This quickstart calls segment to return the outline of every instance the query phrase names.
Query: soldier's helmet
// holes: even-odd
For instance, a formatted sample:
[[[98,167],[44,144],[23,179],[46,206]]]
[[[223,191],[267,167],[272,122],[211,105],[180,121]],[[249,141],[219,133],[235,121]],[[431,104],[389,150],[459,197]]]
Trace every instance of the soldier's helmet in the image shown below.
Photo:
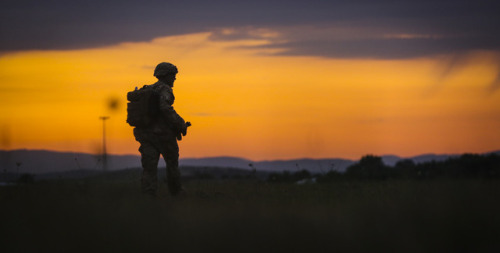
[[[174,74],[178,73],[178,70],[176,66],[170,63],[164,62],[163,62],[159,64],[155,67],[154,74],[155,77],[164,76],[168,74]]]

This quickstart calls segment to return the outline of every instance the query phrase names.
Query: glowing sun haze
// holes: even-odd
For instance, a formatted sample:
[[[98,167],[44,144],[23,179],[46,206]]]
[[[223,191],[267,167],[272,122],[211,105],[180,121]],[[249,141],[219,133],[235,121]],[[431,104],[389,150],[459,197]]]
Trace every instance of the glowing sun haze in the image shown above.
[[[137,154],[138,143],[134,140],[131,127],[126,124],[126,93],[138,86],[154,83],[153,70],[157,62],[168,61],[178,66],[179,72],[174,88],[176,99],[174,106],[178,113],[193,124],[186,138],[180,142],[181,157],[236,156],[259,160],[309,157],[313,158],[328,157],[358,158],[366,154],[392,154],[407,156],[433,152],[443,153],[486,152],[500,148],[500,91],[494,87],[498,77],[498,55],[491,51],[475,51],[460,57],[460,64],[449,64],[458,61],[449,55],[403,59],[332,58],[280,55],[280,47],[266,47],[271,39],[275,39],[273,31],[255,29],[260,36],[230,40],[216,40],[210,32],[161,37],[148,42],[127,43],[90,49],[72,50],[20,51],[0,55],[0,114],[3,149],[43,149],[94,153],[101,151],[102,123],[100,116],[111,116],[106,122],[108,152],[115,154]],[[233,33],[230,29],[222,32],[226,35]]]

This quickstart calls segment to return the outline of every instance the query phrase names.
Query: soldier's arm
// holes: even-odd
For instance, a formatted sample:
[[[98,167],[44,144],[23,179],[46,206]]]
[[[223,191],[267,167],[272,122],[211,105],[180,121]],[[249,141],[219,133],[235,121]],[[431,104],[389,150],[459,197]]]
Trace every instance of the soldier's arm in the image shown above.
[[[173,112],[174,110],[172,104],[173,106],[174,99],[173,94],[166,89],[162,89],[159,93],[159,105],[160,111],[164,114],[168,114]]]
[[[183,129],[185,126],[185,122],[183,118],[174,110],[173,106],[174,98],[173,94],[171,90],[167,88],[161,92],[160,93],[160,103],[159,101],[160,110],[162,114],[168,121],[172,123],[172,126],[178,130]]]

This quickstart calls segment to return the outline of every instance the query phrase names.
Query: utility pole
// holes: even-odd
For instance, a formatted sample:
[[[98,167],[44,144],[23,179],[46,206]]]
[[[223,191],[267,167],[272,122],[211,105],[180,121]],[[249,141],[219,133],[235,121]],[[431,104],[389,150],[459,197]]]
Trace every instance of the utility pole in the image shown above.
[[[103,170],[106,171],[107,171],[107,153],[106,146],[105,129],[105,120],[109,119],[109,117],[107,116],[101,116],[99,119],[103,121],[103,143],[102,154]]]

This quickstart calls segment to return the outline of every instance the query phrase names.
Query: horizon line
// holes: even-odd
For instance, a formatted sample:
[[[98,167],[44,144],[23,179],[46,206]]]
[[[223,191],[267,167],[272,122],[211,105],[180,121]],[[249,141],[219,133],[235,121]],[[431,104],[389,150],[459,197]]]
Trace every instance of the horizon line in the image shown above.
[[[485,152],[472,152],[450,153],[422,153],[417,155],[403,156],[398,155],[394,154],[387,154],[379,155],[372,153],[362,155],[360,158],[356,159],[337,157],[315,158],[308,157],[288,158],[267,159],[259,160],[254,160],[239,156],[224,155],[216,156],[194,157],[190,157],[180,158],[180,160],[189,159],[206,159],[227,158],[231,158],[245,160],[251,162],[259,162],[282,161],[305,160],[325,160],[338,159],[354,161],[359,160],[365,156],[372,155],[381,157],[394,156],[401,159],[407,159],[416,157],[429,155],[444,156],[452,156],[468,154],[474,154],[483,155],[487,154],[500,153],[500,148],[498,149]],[[64,151],[60,150],[38,149],[21,148],[17,149],[5,149],[1,148],[0,152],[30,151],[37,151],[59,153],[68,153],[77,154],[94,155],[98,156],[103,154],[90,153],[78,151]],[[140,154],[118,154],[108,153],[107,156],[140,156]]]

